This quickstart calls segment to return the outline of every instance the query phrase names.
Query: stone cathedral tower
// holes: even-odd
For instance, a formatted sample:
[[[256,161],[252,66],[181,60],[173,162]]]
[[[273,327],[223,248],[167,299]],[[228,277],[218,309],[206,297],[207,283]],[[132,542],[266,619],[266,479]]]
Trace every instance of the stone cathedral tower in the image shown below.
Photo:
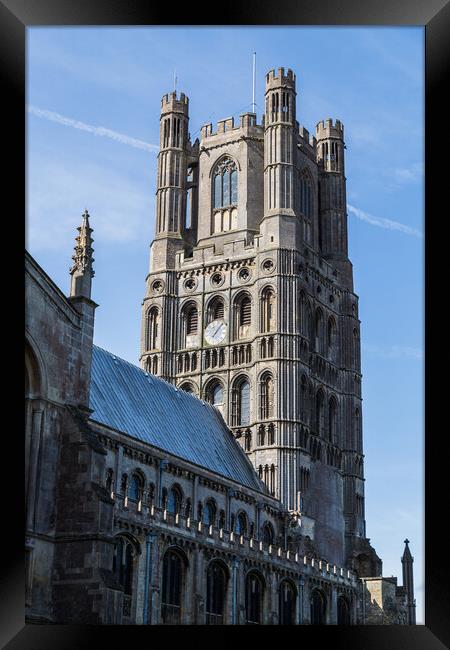
[[[314,137],[296,121],[296,76],[291,70],[280,69],[266,74],[265,110],[261,125],[254,113],[241,114],[239,125],[230,117],[202,127],[200,142],[191,143],[188,133],[188,98],[172,92],[162,98],[156,205],[156,234],[153,242],[142,315],[141,367],[216,405],[270,492],[280,499],[288,509],[302,513],[318,548],[330,561],[354,567],[360,575],[381,575],[381,562],[365,537],[360,352],[358,298],[353,291],[352,266],[348,258],[343,124],[329,119],[318,123]]]

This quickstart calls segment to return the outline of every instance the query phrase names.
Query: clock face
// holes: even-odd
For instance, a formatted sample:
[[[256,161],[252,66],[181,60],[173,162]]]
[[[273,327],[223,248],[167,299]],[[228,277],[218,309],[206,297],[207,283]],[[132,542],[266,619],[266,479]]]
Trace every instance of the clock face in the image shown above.
[[[220,320],[213,320],[205,329],[205,340],[210,344],[217,344],[221,343],[224,339],[226,335],[226,325],[224,321]]]

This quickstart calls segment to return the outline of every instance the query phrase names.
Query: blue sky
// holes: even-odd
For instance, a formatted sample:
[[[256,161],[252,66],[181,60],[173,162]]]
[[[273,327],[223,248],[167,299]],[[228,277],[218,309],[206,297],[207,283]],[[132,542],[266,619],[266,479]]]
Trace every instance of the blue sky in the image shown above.
[[[291,67],[297,75],[297,120],[313,134],[317,122],[328,117],[339,118],[345,126],[349,252],[354,268],[355,291],[360,297],[362,355],[367,534],[383,561],[383,575],[400,575],[404,538],[409,537],[414,560],[418,622],[424,622],[424,528],[423,445],[424,255],[424,184],[423,27],[390,27],[148,28],[27,28],[27,248],[64,292],[69,292],[69,271],[75,236],[84,208],[89,210],[94,231],[95,270],[93,297],[100,306],[96,312],[95,343],[132,362],[138,363],[141,301],[144,295],[150,242],[154,232],[155,185],[161,96],[173,88],[175,69],[178,89],[190,98],[190,134],[194,141],[202,124],[252,110],[252,51],[257,53],[256,97],[258,122],[263,111],[264,75],[271,68]]]

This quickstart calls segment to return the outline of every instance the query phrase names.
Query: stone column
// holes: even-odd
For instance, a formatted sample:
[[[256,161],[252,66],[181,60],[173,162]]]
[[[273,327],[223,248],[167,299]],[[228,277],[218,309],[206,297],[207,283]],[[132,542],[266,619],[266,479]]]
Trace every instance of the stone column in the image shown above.
[[[231,624],[235,625],[239,624],[240,617],[239,616],[239,558],[234,557],[232,561],[232,601]]]
[[[157,506],[162,509],[162,484],[163,482],[162,477],[164,469],[168,466],[168,461],[164,459],[160,461],[159,467],[159,471],[157,475],[158,479],[158,483],[156,488],[157,490]]]
[[[154,533],[149,533],[146,538],[146,554],[144,580],[145,580],[144,587],[143,623],[144,624],[151,624],[152,616],[151,599],[153,579],[154,572],[153,571],[153,549],[158,536]]]
[[[115,486],[114,490],[115,494],[120,493],[121,481],[121,472],[122,466],[123,450],[123,446],[119,444],[116,450],[115,461]]]
[[[327,624],[333,625],[337,625],[337,591],[335,586],[331,585],[330,601],[330,605],[327,620]]]
[[[44,409],[43,401],[38,400],[34,402],[32,407],[31,426],[30,457],[29,461],[27,519],[27,530],[35,530],[35,516],[39,494],[39,467],[41,454],[42,436],[42,428]]]
[[[303,577],[304,576],[300,576],[298,580],[298,586],[297,609],[297,624],[302,625],[304,622],[304,589],[305,581]]]
[[[191,519],[196,519],[197,515],[197,510],[198,506],[197,502],[198,494],[198,488],[199,476],[196,474],[194,475],[193,486],[192,504],[191,511]]]

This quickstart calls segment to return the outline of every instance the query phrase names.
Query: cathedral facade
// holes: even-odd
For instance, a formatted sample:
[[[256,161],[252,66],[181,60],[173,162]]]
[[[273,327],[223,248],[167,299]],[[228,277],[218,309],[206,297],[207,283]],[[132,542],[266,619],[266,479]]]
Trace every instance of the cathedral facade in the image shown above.
[[[403,587],[380,574],[382,565],[365,532],[359,318],[347,246],[343,124],[329,119],[318,123],[314,137],[296,122],[296,75],[281,68],[266,75],[265,111],[261,125],[253,112],[241,116],[237,127],[231,117],[202,127],[201,140],[189,141],[187,96],[170,93],[162,98],[157,179],[156,224],[142,313],[141,368],[93,345],[94,322],[92,236],[88,212],[83,215],[73,258],[70,295],[66,297],[28,254],[26,260],[26,480],[27,618],[29,622],[113,624],[316,624],[414,623],[412,558],[407,544],[403,558]]]

